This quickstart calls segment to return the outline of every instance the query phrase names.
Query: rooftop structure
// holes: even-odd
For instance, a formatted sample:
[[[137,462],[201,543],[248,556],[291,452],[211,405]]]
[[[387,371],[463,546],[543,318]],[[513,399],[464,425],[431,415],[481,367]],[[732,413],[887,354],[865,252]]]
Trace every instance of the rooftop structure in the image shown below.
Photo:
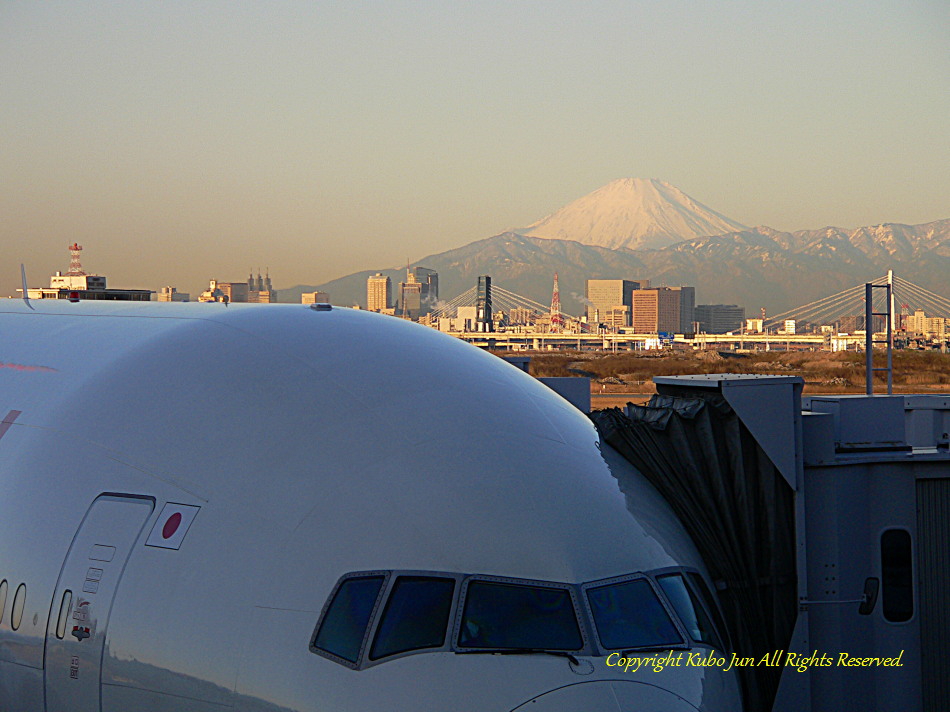
[[[70,266],[65,274],[59,271],[50,276],[50,288],[27,288],[27,296],[31,299],[105,300],[112,301],[149,301],[153,292],[149,290],[108,289],[106,276],[86,274],[81,264],[80,255],[83,247],[74,242],[69,248],[71,256]]]

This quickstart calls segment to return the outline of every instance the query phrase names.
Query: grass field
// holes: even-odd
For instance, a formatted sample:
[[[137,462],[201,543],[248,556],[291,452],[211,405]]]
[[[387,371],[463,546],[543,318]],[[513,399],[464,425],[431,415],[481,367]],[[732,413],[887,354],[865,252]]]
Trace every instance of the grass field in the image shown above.
[[[535,376],[586,376],[591,378],[592,408],[597,409],[622,405],[629,401],[643,402],[656,392],[651,379],[655,376],[724,373],[801,376],[805,383],[804,394],[856,394],[865,392],[865,357],[863,353],[814,351],[737,353],[708,351],[698,352],[629,352],[616,354],[596,352],[559,351],[524,354],[531,356],[531,373]],[[893,355],[893,384],[895,393],[950,393],[950,355],[937,352],[894,350]],[[875,380],[875,393],[886,392],[884,374],[878,373]],[[876,352],[874,367],[885,367],[885,354]]]

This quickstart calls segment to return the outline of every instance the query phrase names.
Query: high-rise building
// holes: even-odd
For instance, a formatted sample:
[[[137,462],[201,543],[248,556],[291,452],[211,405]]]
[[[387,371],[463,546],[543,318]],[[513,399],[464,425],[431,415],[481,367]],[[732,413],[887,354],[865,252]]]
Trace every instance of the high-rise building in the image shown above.
[[[406,282],[399,282],[399,296],[397,312],[400,316],[415,319],[430,312],[438,300],[438,272],[424,267],[407,268]]]
[[[705,305],[696,305],[695,310],[695,320],[698,324],[699,331],[711,334],[721,334],[742,329],[745,318],[745,308],[737,305],[709,304]]]
[[[423,285],[422,294],[423,301],[429,303],[425,310],[430,310],[438,302],[439,296],[439,277],[437,271],[423,267],[416,267],[414,270],[416,281]]]
[[[669,287],[670,290],[679,294],[679,322],[678,326],[674,331],[685,333],[694,331],[695,311],[695,288],[691,286]]]
[[[681,288],[673,289],[666,287],[642,289],[633,291],[632,303],[631,325],[636,333],[648,334],[661,332],[682,333],[681,324],[681,301],[684,295]]]
[[[632,293],[643,286],[641,282],[621,279],[588,279],[585,286],[586,314],[589,323],[603,323],[610,327],[619,327],[630,326],[630,316],[632,309]]]
[[[917,309],[913,315],[906,316],[905,321],[905,328],[908,333],[913,335],[934,336],[941,338],[945,336],[947,329],[947,319],[940,317],[927,317],[923,310]]]
[[[418,317],[422,311],[422,299],[423,285],[416,279],[416,275],[411,269],[407,267],[407,273],[406,282],[399,282],[399,302],[398,313],[402,316],[410,319]]]
[[[372,311],[381,312],[391,308],[392,303],[391,296],[391,278],[378,273],[367,278],[367,310]]]

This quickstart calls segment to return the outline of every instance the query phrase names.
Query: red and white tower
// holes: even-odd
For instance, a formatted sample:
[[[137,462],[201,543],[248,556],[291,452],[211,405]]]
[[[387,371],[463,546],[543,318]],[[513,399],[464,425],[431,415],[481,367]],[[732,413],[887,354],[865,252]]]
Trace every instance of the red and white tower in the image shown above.
[[[565,325],[561,311],[558,277],[557,271],[554,276],[554,282],[552,300],[550,310],[550,322],[552,330],[558,330],[563,329]]]
[[[83,270],[80,258],[83,247],[74,242],[69,248],[71,256],[70,266],[66,274],[70,276],[83,276],[87,274]]]

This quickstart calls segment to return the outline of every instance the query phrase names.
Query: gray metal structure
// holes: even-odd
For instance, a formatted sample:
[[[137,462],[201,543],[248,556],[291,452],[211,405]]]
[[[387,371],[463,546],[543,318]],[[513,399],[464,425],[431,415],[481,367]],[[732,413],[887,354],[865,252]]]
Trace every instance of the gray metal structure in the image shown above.
[[[866,395],[873,395],[874,391],[873,385],[875,372],[881,371],[886,373],[887,394],[892,395],[893,371],[892,359],[893,337],[893,303],[892,274],[889,270],[886,284],[880,285],[869,283],[865,284],[865,325]],[[886,321],[886,338],[884,342],[886,350],[886,368],[875,368],[873,364],[874,345],[882,342],[874,339],[874,316],[884,316]],[[875,312],[873,305],[874,288],[882,288],[886,290],[886,310],[882,312]]]
[[[494,332],[493,315],[492,281],[490,276],[486,275],[478,276],[476,299],[476,330],[479,332]]]
[[[617,659],[727,655],[719,646],[696,641],[697,617],[716,618],[713,601],[674,595],[662,583],[669,575],[695,598],[710,581],[692,539],[654,488],[606,443],[583,413],[519,369],[449,336],[394,318],[322,305],[24,303],[0,301],[0,708],[6,712],[222,712],[432,711],[633,712],[731,712],[741,709],[737,676],[719,666],[617,667]],[[577,644],[550,643],[553,626],[544,605],[496,630],[538,640],[533,646],[474,642],[488,625],[469,610],[484,589],[557,604]],[[448,623],[423,645],[414,642],[418,627],[431,636],[432,616],[403,619],[409,645],[376,654],[403,586],[422,581],[451,592],[442,612]],[[667,621],[661,644],[628,646],[606,636],[600,617],[617,613],[622,634]],[[638,589],[653,608],[595,604],[592,594]],[[324,641],[335,637],[355,642],[355,652]],[[483,615],[503,608],[482,595]],[[348,593],[375,585],[375,600]]]
[[[801,396],[801,378],[713,375],[655,378],[659,392],[684,397],[704,392],[723,396],[794,490],[799,609],[793,635],[782,655],[827,656],[827,663],[784,667],[773,712],[836,712],[847,708],[869,712],[941,712],[950,708],[950,439],[950,395]]]

